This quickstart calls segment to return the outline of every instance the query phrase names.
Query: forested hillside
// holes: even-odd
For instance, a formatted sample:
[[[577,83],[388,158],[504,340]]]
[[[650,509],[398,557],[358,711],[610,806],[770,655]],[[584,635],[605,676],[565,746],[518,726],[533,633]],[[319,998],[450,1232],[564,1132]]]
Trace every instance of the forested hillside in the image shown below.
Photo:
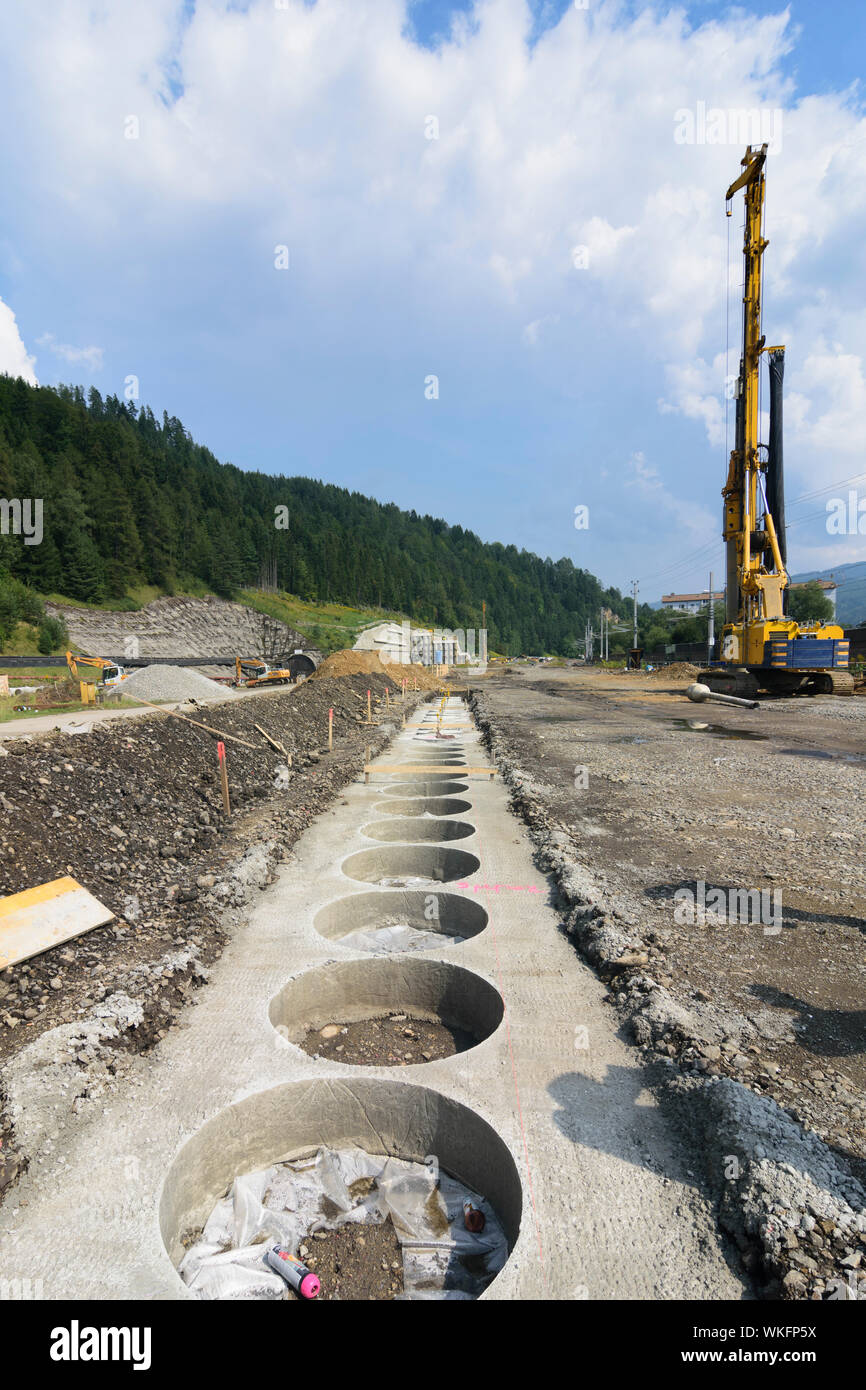
[[[625,611],[619,591],[603,589],[595,577],[564,559],[553,562],[508,545],[483,543],[471,531],[305,477],[271,476],[220,463],[207,448],[194,442],[179,420],[164,414],[161,423],[148,408],[73,387],[30,387],[23,380],[0,376],[0,499],[43,499],[43,540],[27,546],[20,535],[0,536],[0,570],[44,593],[60,593],[90,604],[123,597],[131,587],[150,583],[169,593],[198,581],[224,597],[268,579],[299,597],[381,607],[442,627],[480,627],[482,599],[486,600],[490,647],[511,653],[570,652],[588,617],[597,622],[600,604]],[[288,508],[288,529],[276,527],[277,508]]]

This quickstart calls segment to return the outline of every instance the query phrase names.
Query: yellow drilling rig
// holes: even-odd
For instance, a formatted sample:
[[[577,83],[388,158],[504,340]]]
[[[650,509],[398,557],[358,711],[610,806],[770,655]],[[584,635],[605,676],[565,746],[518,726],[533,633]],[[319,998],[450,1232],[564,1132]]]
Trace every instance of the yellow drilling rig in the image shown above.
[[[716,692],[752,698],[760,691],[785,694],[853,693],[854,683],[848,669],[848,643],[840,626],[832,624],[801,625],[787,616],[787,590],[782,433],[782,391],[785,347],[767,347],[762,332],[762,258],[768,244],[762,229],[767,144],[758,149],[749,146],[741,163],[743,171],[726,192],[726,216],[732,216],[731,201],[740,188],[745,190],[744,276],[742,353],[736,388],[736,430],[724,489],[723,536],[726,543],[726,610],[718,657],[696,678]],[[767,354],[770,389],[770,425],[768,445],[758,443],[761,357]]]

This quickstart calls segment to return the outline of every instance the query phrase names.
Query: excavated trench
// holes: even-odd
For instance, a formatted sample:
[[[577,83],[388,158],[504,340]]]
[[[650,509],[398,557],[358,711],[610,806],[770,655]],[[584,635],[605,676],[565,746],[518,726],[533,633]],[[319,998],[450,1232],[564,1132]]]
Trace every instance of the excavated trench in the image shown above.
[[[463,878],[479,869],[478,856],[439,846],[476,836],[473,822],[451,817],[472,811],[472,801],[426,794],[430,785],[469,791],[469,783],[441,782],[443,765],[465,766],[465,749],[449,745],[448,752],[409,749],[407,758],[431,765],[431,777],[393,784],[410,794],[374,805],[385,817],[360,825],[361,836],[390,846],[349,854],[340,869],[348,879],[377,885],[377,891],[350,894],[322,907],[312,922],[321,937],[373,953],[365,958],[330,962],[306,969],[282,986],[271,1000],[267,1014],[275,1033],[298,1055],[339,1067],[420,1065],[471,1051],[495,1034],[504,1017],[504,1004],[498,989],[481,975],[448,961],[419,959],[404,951],[436,947],[477,937],[488,927],[488,911],[462,895],[429,891],[439,884]],[[171,1259],[179,1266],[193,1239],[198,1239],[226,1192],[236,1192],[239,1176],[308,1158],[354,1146],[372,1154],[421,1164],[433,1154],[439,1171],[487,1200],[511,1247],[518,1235],[522,1202],[521,1184],[514,1160],[500,1137],[470,1109],[415,1085],[349,1080],[338,1085],[313,1080],[286,1085],[254,1096],[216,1117],[186,1145],[174,1162],[165,1183],[160,1208],[161,1232]],[[452,1249],[446,1260],[439,1295],[466,1297],[466,1252],[456,1260]],[[488,1285],[499,1271],[481,1246],[468,1267],[483,1270],[480,1288]],[[389,936],[400,954],[383,955]],[[414,1256],[424,1241],[410,1240]]]

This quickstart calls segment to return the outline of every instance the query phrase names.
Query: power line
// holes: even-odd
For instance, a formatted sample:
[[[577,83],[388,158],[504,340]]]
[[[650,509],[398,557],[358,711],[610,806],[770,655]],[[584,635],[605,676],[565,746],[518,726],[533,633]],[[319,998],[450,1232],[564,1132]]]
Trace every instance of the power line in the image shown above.
[[[724,542],[719,538],[705,543],[692,552],[682,557],[669,566],[644,574],[640,579],[640,584],[645,584],[647,580],[663,578],[670,575],[674,575],[687,569],[717,545],[721,546]],[[793,507],[827,494],[850,484],[866,480],[866,472],[843,479],[834,481],[814,491],[801,495],[788,505]],[[786,530],[826,515],[826,508],[798,518],[786,525]]]

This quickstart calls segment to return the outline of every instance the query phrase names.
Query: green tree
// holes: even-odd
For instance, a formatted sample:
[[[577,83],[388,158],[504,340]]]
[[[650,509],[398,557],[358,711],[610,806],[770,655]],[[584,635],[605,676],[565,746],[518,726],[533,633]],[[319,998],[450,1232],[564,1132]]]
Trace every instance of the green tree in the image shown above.
[[[802,586],[790,587],[788,597],[788,616],[800,623],[808,624],[829,622],[834,616],[833,604],[827,597],[818,581],[812,581]]]

